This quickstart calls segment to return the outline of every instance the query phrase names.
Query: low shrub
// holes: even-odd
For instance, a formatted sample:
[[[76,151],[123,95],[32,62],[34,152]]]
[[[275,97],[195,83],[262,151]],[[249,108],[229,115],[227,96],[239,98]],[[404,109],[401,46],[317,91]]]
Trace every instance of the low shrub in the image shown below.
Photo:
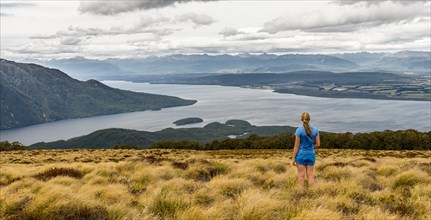
[[[28,150],[28,147],[18,142],[9,143],[8,141],[1,141],[0,144],[0,151],[6,151],[23,150]]]

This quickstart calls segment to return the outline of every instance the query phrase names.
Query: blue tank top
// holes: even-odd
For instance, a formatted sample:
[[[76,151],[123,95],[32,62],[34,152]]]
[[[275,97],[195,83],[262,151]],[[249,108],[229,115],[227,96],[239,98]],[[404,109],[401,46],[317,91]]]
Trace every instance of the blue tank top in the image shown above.
[[[299,137],[300,138],[300,142],[299,149],[297,154],[313,154],[315,153],[314,148],[314,142],[315,138],[319,135],[319,130],[311,125],[310,124],[310,128],[312,132],[312,136],[311,137],[307,135],[306,130],[304,126],[299,127],[296,129],[295,136]]]

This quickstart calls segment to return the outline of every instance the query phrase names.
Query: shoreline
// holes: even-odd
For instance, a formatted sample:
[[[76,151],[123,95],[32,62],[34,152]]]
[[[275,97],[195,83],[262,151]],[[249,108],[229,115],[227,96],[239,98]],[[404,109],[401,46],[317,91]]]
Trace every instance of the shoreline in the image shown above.
[[[142,83],[147,83],[156,85],[159,84],[185,85],[210,86],[222,86],[242,88],[250,89],[269,90],[275,93],[284,94],[289,94],[305,96],[312,97],[324,98],[345,99],[345,98],[350,99],[366,99],[377,100],[400,101],[412,101],[431,102],[431,93],[429,99],[412,98],[396,97],[390,97],[382,95],[376,94],[371,95],[369,94],[357,92],[353,92],[345,93],[347,92],[339,93],[335,93],[323,92],[320,90],[316,90],[308,89],[303,87],[299,89],[276,88],[269,86],[261,86],[239,85],[234,85],[212,84],[199,84],[180,82],[179,83],[165,82],[138,81],[133,80],[131,81],[127,81],[125,82]]]
[[[377,95],[365,96],[368,94],[360,93],[355,94],[349,93],[335,93],[337,94],[331,93],[327,93],[319,91],[318,95],[315,92],[311,91],[292,91],[289,89],[274,89],[273,92],[283,94],[290,94],[306,96],[314,97],[327,98],[341,98],[362,99],[383,100],[409,101],[416,101],[431,102],[431,96],[429,100],[414,98],[393,97],[381,96]],[[284,91],[287,90],[289,91]]]

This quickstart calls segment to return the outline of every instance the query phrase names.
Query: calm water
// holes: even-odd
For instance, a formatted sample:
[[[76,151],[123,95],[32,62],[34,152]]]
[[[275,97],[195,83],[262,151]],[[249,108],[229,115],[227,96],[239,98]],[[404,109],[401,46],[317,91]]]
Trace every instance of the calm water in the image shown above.
[[[204,119],[203,123],[189,125],[180,127],[201,127],[211,122],[224,122],[230,119],[242,119],[256,125],[285,125],[300,126],[299,116],[304,111],[310,112],[312,117],[312,124],[316,125],[320,130],[340,132],[350,131],[355,132],[362,132],[384,130],[416,129],[422,131],[431,131],[431,102],[374,100],[368,99],[344,99],[322,98],[274,93],[268,90],[247,89],[243,88],[219,86],[173,85],[155,85],[144,83],[137,83],[114,81],[105,81],[104,83],[112,87],[142,92],[177,96],[182,98],[199,100],[196,104],[191,106],[163,109],[159,111],[148,111],[128,113],[59,121],[16,129],[1,131],[1,140],[18,141],[26,145],[42,141],[51,141],[70,138],[87,134],[100,129],[111,128],[124,128],[140,130],[155,131],[170,127],[176,127],[172,122],[185,117],[200,117]]]

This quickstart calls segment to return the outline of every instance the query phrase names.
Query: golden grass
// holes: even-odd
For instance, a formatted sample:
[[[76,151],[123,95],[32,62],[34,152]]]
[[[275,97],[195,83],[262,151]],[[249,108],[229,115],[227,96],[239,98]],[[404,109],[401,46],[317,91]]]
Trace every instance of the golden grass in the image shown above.
[[[290,165],[291,150],[246,150],[224,151],[158,150],[37,150],[25,151],[0,152],[0,219],[239,219],[243,220],[250,219],[431,219],[431,151],[370,151],[348,150],[318,150],[316,167],[316,184],[311,188],[302,192],[297,189],[296,168]]]

